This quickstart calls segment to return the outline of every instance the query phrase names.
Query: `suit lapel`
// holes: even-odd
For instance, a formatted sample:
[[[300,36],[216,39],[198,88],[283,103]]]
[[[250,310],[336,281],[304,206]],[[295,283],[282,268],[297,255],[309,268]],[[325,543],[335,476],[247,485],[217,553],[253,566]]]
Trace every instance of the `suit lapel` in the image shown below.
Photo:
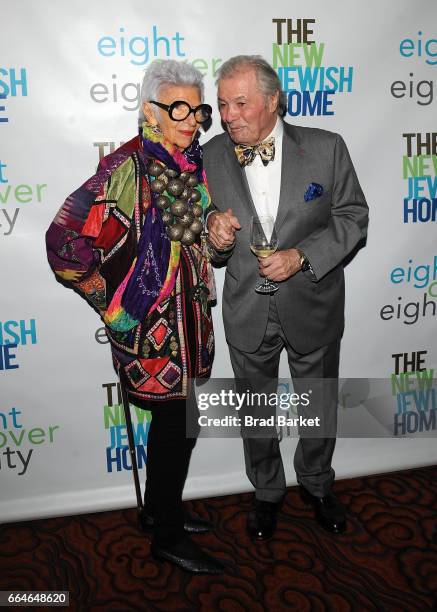
[[[232,140],[228,136],[224,159],[224,163],[227,173],[228,173],[240,199],[244,206],[250,211],[250,215],[252,216],[257,214],[251,195],[246,175],[244,171],[240,166],[236,157]]]
[[[284,128],[282,148],[281,185],[278,210],[275,224],[278,231],[283,224],[284,220],[292,205],[292,201],[297,191],[296,179],[299,175],[304,164],[305,152],[300,146],[292,126],[284,122]]]

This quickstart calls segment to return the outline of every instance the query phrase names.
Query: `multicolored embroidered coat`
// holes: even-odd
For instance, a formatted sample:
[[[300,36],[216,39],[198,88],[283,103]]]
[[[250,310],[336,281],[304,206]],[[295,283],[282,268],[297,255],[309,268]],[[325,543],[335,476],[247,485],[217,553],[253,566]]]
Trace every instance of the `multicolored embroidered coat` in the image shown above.
[[[214,342],[210,305],[212,298],[213,278],[204,243],[198,238],[195,244],[187,246],[169,240],[156,203],[156,195],[150,189],[151,178],[147,171],[150,160],[156,160],[180,171],[196,172],[202,197],[200,204],[204,210],[211,204],[202,167],[201,152],[197,140],[184,155],[152,136],[153,141],[140,135],[101,160],[96,174],[66,199],[47,232],[46,239],[49,263],[58,277],[83,295],[102,316],[111,345],[114,365],[117,371],[122,367],[128,381],[130,394],[141,399],[163,400],[184,398],[187,394],[187,386],[189,378],[209,376],[212,365]]]

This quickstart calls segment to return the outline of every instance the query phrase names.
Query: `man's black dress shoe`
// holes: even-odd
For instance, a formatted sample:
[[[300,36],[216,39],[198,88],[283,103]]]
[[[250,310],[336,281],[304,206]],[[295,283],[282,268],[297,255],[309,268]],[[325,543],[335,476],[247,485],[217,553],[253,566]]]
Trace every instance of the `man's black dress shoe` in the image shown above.
[[[278,508],[278,504],[276,503],[255,499],[254,507],[250,511],[247,518],[247,530],[251,538],[259,541],[266,540],[272,537],[276,529],[276,517]]]
[[[155,559],[168,561],[179,567],[185,571],[197,574],[218,574],[224,572],[224,566],[217,560],[210,556],[188,536],[186,534],[182,539],[175,543],[171,544],[160,544],[152,541],[151,550],[151,554]]]
[[[343,533],[346,529],[346,512],[344,507],[333,493],[329,493],[321,497],[314,496],[301,485],[300,488],[300,494],[303,501],[312,505],[315,512],[315,517],[320,526],[331,533],[338,534]]]
[[[184,525],[184,532],[191,534],[198,534],[205,533],[211,530],[213,525],[208,521],[194,516],[186,515]],[[144,506],[139,516],[139,521],[141,530],[146,533],[152,533],[154,528],[154,518],[146,512]]]

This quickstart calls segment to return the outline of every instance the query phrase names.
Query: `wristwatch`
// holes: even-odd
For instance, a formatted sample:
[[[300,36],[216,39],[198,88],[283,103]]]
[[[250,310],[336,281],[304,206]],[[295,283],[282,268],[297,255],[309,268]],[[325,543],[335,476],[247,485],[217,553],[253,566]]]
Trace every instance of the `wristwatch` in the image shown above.
[[[300,258],[300,264],[301,268],[300,268],[302,272],[305,272],[309,270],[313,271],[312,270],[311,265],[305,254],[300,250],[298,249],[299,254]]]

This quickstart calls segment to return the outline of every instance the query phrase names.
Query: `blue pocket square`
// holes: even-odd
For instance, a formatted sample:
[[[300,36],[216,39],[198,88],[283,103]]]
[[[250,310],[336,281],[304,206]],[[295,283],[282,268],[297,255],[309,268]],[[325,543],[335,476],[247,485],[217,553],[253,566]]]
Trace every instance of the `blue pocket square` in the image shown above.
[[[320,197],[323,193],[323,186],[317,183],[310,183],[304,195],[304,198],[306,202],[308,202],[316,198]]]

